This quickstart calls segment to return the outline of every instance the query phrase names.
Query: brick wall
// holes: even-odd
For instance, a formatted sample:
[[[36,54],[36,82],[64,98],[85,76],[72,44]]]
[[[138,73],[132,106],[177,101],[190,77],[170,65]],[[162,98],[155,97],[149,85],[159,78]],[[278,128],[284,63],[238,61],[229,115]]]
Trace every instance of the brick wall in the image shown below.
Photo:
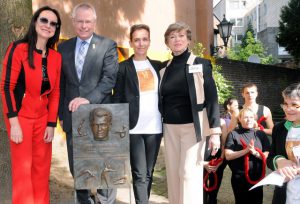
[[[222,66],[221,72],[226,79],[231,81],[234,88],[233,93],[238,99],[241,106],[244,102],[244,101],[241,95],[241,89],[244,84],[252,82],[256,84],[258,88],[258,95],[257,102],[264,105],[268,106],[272,112],[280,109],[279,105],[282,101],[281,93],[288,85],[296,82],[300,82],[300,70],[291,69],[287,68],[251,63],[225,59],[217,59],[216,63]]]

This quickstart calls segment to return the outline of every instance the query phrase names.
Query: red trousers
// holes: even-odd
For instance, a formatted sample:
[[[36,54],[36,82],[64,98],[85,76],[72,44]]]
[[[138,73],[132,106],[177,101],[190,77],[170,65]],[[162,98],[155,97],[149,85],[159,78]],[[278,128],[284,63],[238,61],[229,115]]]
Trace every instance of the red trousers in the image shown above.
[[[12,173],[12,204],[50,204],[49,186],[49,182],[52,148],[52,143],[45,143],[43,139],[47,123],[47,115],[37,119],[30,119],[18,116],[23,135],[23,143],[18,144],[10,142],[11,151]],[[8,121],[6,120],[8,135],[10,135],[10,126]]]

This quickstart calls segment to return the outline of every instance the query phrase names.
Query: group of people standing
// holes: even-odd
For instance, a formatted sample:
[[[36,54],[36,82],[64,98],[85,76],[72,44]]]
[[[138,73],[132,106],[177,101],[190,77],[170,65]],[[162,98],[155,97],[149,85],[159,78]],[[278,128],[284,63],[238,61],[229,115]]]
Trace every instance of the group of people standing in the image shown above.
[[[38,9],[33,15],[28,32],[24,38],[9,45],[3,63],[3,71],[1,83],[1,92],[6,125],[11,147],[13,192],[12,203],[35,204],[49,204],[49,182],[52,142],[57,115],[67,137],[67,146],[70,170],[73,175],[73,156],[71,115],[82,105],[89,104],[118,103],[129,103],[130,132],[130,159],[132,170],[133,186],[136,203],[148,203],[151,188],[153,172],[163,133],[165,137],[168,184],[170,203],[202,203],[202,186],[198,184],[202,179],[204,149],[206,141],[205,136],[211,136],[209,143],[214,153],[218,152],[220,128],[216,86],[212,77],[210,61],[194,56],[188,49],[191,39],[191,30],[186,23],[175,23],[170,25],[165,34],[165,42],[172,52],[174,58],[165,64],[148,58],[147,53],[150,43],[150,28],[143,24],[133,25],[130,30],[130,44],[135,54],[120,64],[118,63],[117,46],[114,41],[94,33],[97,16],[94,7],[86,2],[73,7],[72,17],[74,30],[77,36],[59,44],[56,52],[53,46],[58,43],[61,25],[59,13],[54,9],[47,6]],[[115,203],[116,189],[98,189],[96,199],[91,196],[88,190],[76,190],[77,200],[80,204],[92,204],[98,201],[102,203]]]
[[[224,103],[225,114],[221,116],[221,126],[222,130],[221,143],[221,149],[216,156],[221,158],[217,164],[213,165],[209,162],[217,158],[210,156],[206,156],[205,171],[210,173],[208,178],[204,181],[205,185],[209,182],[216,183],[215,189],[205,191],[204,203],[213,204],[217,203],[217,196],[222,180],[224,170],[227,164],[232,172],[231,183],[236,204],[249,203],[262,203],[263,197],[262,187],[249,191],[252,186],[264,176],[264,169],[266,165],[265,157],[267,157],[270,147],[269,140],[263,129],[272,129],[273,125],[272,116],[270,110],[265,106],[257,104],[256,99],[258,95],[256,84],[250,83],[243,86],[242,91],[242,95],[245,102],[241,110],[239,109],[238,100],[234,98],[227,99]],[[264,117],[263,124],[259,126],[257,116]],[[210,155],[208,150],[206,155]]]
[[[272,204],[297,203],[300,201],[299,193],[300,189],[297,185],[299,181],[299,162],[300,154],[296,151],[300,146],[300,136],[299,132],[300,122],[300,83],[291,84],[282,92],[283,102],[281,106],[285,114],[285,118],[274,126],[270,109],[265,106],[257,104],[256,99],[258,95],[257,87],[254,83],[250,83],[243,86],[242,93],[245,102],[240,111],[237,99],[231,98],[227,99],[224,104],[225,113],[221,118],[221,126],[223,135],[221,148],[217,155],[222,159],[218,164],[212,165],[207,161],[204,166],[207,173],[211,173],[208,178],[204,182],[205,186],[208,182],[217,183],[214,189],[205,191],[204,203],[212,204],[217,202],[217,196],[221,183],[225,166],[228,165],[232,172],[231,181],[232,188],[236,204],[250,204],[254,203],[263,204],[263,187],[261,186],[249,191],[250,188],[264,177],[267,167],[274,171],[275,169],[285,178],[285,182],[283,186],[276,186],[273,195]],[[215,158],[206,156],[206,160],[211,160]]]
[[[75,6],[72,13],[73,27],[77,36],[58,45],[58,52],[53,49],[59,38],[61,23],[59,14],[56,10],[46,6],[39,9],[34,13],[27,33],[24,38],[10,44],[4,57],[1,85],[1,93],[6,125],[11,147],[13,193],[12,204],[49,204],[49,181],[52,145],[57,116],[67,136],[67,147],[70,170],[73,176],[73,149],[71,116],[81,105],[90,104],[119,103],[129,103],[130,147],[130,159],[136,204],[147,204],[149,199],[154,168],[163,134],[165,142],[165,156],[169,203],[174,204],[194,204],[203,203],[203,169],[209,172],[221,171],[218,175],[221,179],[227,161],[233,173],[232,184],[237,203],[247,203],[245,199],[257,199],[252,203],[259,203],[262,198],[262,189],[254,190],[250,198],[246,191],[249,186],[243,174],[248,173],[242,168],[243,158],[247,155],[249,159],[249,177],[254,180],[261,176],[264,158],[270,153],[267,163],[291,180],[300,172],[290,151],[285,152],[284,144],[277,144],[278,138],[274,138],[278,131],[285,131],[286,140],[294,141],[297,135],[297,127],[300,117],[300,90],[299,85],[285,91],[283,108],[286,113],[287,122],[277,131],[276,126],[273,131],[273,142],[271,150],[266,134],[272,134],[273,124],[270,109],[257,105],[253,95],[257,90],[256,86],[249,86],[242,89],[245,100],[244,109],[238,114],[236,100],[229,101],[227,105],[228,111],[227,118],[221,119],[221,126],[216,85],[212,76],[211,61],[194,56],[188,48],[192,38],[190,27],[186,24],[181,22],[170,24],[164,35],[165,43],[172,53],[173,59],[163,63],[148,58],[147,53],[150,43],[150,28],[143,24],[132,25],[130,29],[129,42],[134,52],[133,56],[118,64],[117,45],[114,41],[94,33],[97,15],[93,5],[86,3],[82,3]],[[80,204],[93,204],[99,201],[103,204],[115,203],[116,189],[98,189],[96,198],[91,196],[88,190],[76,190],[77,200]],[[205,162],[205,152],[211,158],[220,156],[223,160],[216,167]],[[298,181],[287,186],[287,199],[294,199],[295,187]],[[259,125],[255,120],[257,111],[263,116]],[[217,188],[214,194],[209,193],[208,197],[216,203]],[[288,113],[288,111],[297,111],[298,115]],[[275,190],[285,195],[281,189]],[[241,125],[236,129],[238,123],[236,117]],[[230,123],[226,120],[231,116]],[[288,130],[283,129],[288,126]]]

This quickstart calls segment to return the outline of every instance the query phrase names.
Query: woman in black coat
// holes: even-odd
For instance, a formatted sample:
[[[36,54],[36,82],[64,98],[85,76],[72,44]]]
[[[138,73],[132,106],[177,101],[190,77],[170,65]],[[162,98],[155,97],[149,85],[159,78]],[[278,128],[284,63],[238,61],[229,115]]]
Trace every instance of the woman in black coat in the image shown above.
[[[143,24],[133,25],[130,30],[130,45],[134,51],[134,55],[120,64],[116,85],[114,91],[114,103],[129,103],[130,145],[130,158],[133,181],[133,186],[135,198],[137,204],[144,204],[148,203],[151,188],[153,172],[157,157],[162,137],[162,126],[161,115],[158,108],[159,99],[158,95],[159,77],[159,70],[161,63],[158,61],[153,61],[147,57],[147,51],[150,45],[150,30],[148,26]]]

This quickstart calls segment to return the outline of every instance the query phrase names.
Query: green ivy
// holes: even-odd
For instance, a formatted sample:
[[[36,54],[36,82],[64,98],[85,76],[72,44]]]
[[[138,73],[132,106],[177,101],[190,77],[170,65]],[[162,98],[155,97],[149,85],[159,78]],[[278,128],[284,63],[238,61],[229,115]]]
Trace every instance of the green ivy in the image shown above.
[[[218,65],[216,65],[215,60],[213,57],[208,57],[212,64],[213,77],[215,81],[218,94],[218,100],[219,104],[223,104],[226,99],[233,96],[232,95],[233,86],[231,82],[231,81],[228,80],[224,78],[222,74],[221,75],[222,66]],[[205,49],[201,43],[196,43],[193,49],[192,50],[195,55],[202,58],[206,58],[203,54],[203,53]]]
[[[256,55],[260,58],[261,64],[273,64],[277,62],[278,60],[270,55],[267,55],[265,49],[263,45],[260,41],[255,39],[253,33],[249,30],[245,35],[243,40],[243,44],[239,45],[236,46],[230,49],[228,49],[228,58],[234,60],[245,61],[247,62],[249,57],[252,55]]]

